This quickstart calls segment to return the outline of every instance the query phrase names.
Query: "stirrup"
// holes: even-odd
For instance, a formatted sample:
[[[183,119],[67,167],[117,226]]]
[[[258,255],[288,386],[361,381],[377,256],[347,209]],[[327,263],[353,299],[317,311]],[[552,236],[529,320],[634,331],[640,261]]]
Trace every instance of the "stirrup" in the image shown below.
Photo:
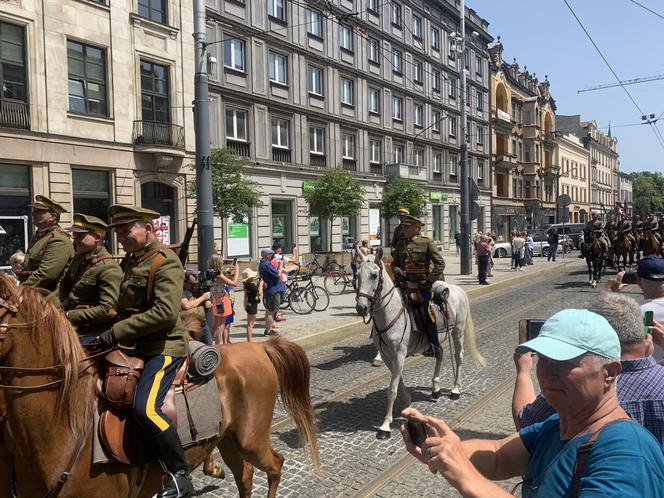
[[[157,494],[157,498],[186,498],[190,497],[194,490],[189,473],[185,470],[180,470],[174,473],[168,472],[164,475],[166,482],[162,484],[162,490]]]

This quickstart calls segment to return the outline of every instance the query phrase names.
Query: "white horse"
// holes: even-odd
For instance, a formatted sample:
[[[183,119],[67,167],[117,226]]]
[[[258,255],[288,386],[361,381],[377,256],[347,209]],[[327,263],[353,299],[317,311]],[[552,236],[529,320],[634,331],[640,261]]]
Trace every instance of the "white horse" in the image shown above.
[[[402,372],[406,356],[422,353],[428,345],[428,339],[426,333],[414,329],[412,318],[408,310],[403,295],[394,284],[382,263],[382,249],[379,249],[375,256],[369,255],[364,258],[357,270],[357,288],[356,311],[364,317],[369,316],[373,321],[372,337],[375,345],[392,374],[387,396],[388,400],[386,416],[377,433],[379,439],[389,438],[391,434],[390,428],[393,418],[393,406],[400,387],[405,396],[406,404],[410,405],[411,400],[409,392],[403,383]],[[451,399],[458,399],[461,392],[461,368],[464,338],[471,357],[482,367],[486,362],[477,350],[473,325],[468,298],[465,292],[458,286],[441,281],[434,284],[434,289],[441,293],[450,317],[446,324],[446,316],[434,305],[439,334],[449,330],[454,346],[454,374],[455,382],[450,394]],[[432,397],[438,400],[442,391],[440,375],[443,354],[436,359],[432,383]]]

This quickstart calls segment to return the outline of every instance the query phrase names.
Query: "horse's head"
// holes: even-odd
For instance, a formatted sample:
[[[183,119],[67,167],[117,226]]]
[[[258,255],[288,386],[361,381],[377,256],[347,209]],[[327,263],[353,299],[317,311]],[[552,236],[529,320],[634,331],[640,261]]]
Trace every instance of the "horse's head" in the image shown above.
[[[382,289],[383,279],[382,248],[379,248],[375,254],[364,256],[357,270],[357,286],[356,309],[357,313],[362,316],[366,316],[370,311],[373,302],[380,297]]]

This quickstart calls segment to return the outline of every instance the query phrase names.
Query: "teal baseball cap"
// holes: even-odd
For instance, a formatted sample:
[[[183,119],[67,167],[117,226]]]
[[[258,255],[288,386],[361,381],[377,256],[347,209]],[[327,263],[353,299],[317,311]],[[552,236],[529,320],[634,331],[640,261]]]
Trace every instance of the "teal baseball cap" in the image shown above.
[[[515,350],[516,354],[521,354],[533,351],[543,356],[559,361],[571,360],[588,352],[604,358],[620,361],[621,351],[619,340],[615,331],[605,318],[595,313],[581,309],[567,309],[559,312],[550,317],[543,325],[537,337],[518,346]]]

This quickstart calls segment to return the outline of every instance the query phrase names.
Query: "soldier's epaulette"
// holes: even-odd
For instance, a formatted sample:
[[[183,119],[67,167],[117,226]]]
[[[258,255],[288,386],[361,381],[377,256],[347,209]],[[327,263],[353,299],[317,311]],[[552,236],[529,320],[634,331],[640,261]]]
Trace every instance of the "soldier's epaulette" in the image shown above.
[[[429,237],[424,235],[419,235],[419,239],[420,238],[428,240],[433,240]]]

